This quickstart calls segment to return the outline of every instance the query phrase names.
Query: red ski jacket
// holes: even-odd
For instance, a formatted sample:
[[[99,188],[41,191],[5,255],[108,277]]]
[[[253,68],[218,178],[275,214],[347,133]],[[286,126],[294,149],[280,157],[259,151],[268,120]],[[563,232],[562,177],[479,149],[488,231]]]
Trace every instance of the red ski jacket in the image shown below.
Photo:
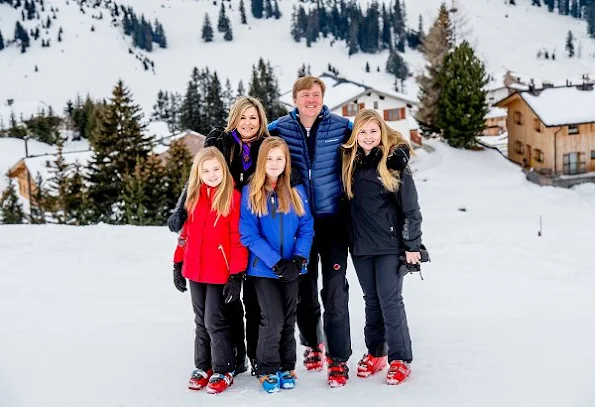
[[[186,221],[183,227],[174,256],[174,262],[183,261],[182,275],[194,282],[214,284],[225,284],[230,274],[243,272],[247,269],[248,251],[240,242],[239,227],[241,194],[234,188],[229,216],[218,216],[216,211],[211,211],[212,197],[217,189],[201,184],[200,198],[193,212]]]

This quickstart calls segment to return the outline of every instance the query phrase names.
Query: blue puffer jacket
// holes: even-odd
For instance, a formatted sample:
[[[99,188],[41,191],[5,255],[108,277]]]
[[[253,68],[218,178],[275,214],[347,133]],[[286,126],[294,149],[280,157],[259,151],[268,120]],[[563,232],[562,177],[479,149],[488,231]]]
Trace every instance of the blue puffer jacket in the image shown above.
[[[299,172],[307,191],[312,211],[315,217],[320,217],[339,214],[339,199],[343,192],[341,177],[341,159],[340,148],[347,140],[351,134],[352,124],[347,118],[331,113],[325,104],[311,131],[310,137],[315,137],[315,149],[312,162],[309,157],[306,136],[306,130],[299,120],[297,109],[269,124],[268,128],[271,135],[281,137],[288,143],[292,162],[292,169]]]
[[[241,214],[239,227],[242,244],[249,249],[249,261],[246,273],[250,276],[274,278],[279,278],[271,268],[282,258],[290,260],[295,256],[300,256],[308,260],[314,235],[313,221],[305,191],[300,184],[296,188],[303,201],[305,213],[302,217],[298,216],[292,208],[288,213],[277,213],[277,196],[273,192],[268,201],[268,214],[262,217],[255,215],[250,209],[248,204],[249,186],[244,187],[242,194]],[[303,275],[307,270],[305,266],[302,270]]]

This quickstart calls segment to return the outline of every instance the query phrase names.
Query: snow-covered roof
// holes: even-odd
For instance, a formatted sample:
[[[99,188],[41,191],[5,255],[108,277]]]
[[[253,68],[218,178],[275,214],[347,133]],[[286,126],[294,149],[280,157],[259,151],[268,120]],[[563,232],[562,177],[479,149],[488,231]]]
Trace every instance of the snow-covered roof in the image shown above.
[[[490,119],[502,117],[506,117],[507,115],[507,110],[503,108],[495,107],[491,107],[487,114],[486,113],[485,119]]]
[[[546,88],[535,93],[527,92],[517,93],[529,106],[544,124],[549,127],[573,124],[588,123],[595,122],[595,90],[582,90],[573,86],[568,87]],[[498,103],[504,102],[516,94],[514,94]]]
[[[42,180],[46,181],[51,177],[50,166],[56,159],[56,154],[48,154],[40,156],[25,158],[25,164],[33,180],[39,172],[41,176]],[[92,151],[77,151],[75,152],[63,152],[63,158],[66,164],[74,164],[77,162],[83,167],[85,167],[92,157],[93,153]]]
[[[200,139],[204,142],[205,136],[195,131],[191,130],[184,130],[184,131],[159,139],[152,151],[156,154],[162,154],[169,150],[169,148],[172,142],[180,139],[188,135],[194,136]]]
[[[328,106],[330,110],[333,110],[349,101],[357,98],[369,92],[375,92],[383,96],[401,100],[410,104],[416,105],[419,102],[401,93],[388,90],[379,90],[366,85],[338,77],[331,73],[324,73],[318,77],[324,82],[326,89],[324,99],[324,104]],[[279,101],[284,104],[290,106],[294,106],[292,91],[288,91],[279,97]]]

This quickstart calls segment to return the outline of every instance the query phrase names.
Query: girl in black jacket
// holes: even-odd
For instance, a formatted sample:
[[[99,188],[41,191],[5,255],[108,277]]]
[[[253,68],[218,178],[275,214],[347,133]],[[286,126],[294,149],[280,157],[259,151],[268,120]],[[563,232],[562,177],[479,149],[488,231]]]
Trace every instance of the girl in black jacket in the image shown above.
[[[390,365],[386,380],[388,384],[399,384],[410,374],[409,364],[412,360],[411,343],[402,296],[403,275],[399,275],[400,262],[399,257],[404,252],[407,263],[416,264],[420,261],[421,231],[421,217],[416,190],[410,169],[404,167],[409,156],[409,144],[398,132],[387,126],[375,110],[365,109],[356,114],[352,136],[343,147],[343,182],[349,204],[351,233],[351,254],[356,273],[364,293],[366,321],[364,331],[367,352],[358,364],[357,376],[367,377],[383,369],[387,364],[387,358]]]
[[[260,101],[252,97],[244,96],[237,99],[230,110],[226,128],[214,128],[205,139],[204,147],[215,147],[222,152],[233,178],[235,187],[240,193],[254,171],[260,147],[264,138],[268,136],[267,121],[265,110]],[[260,318],[260,311],[252,279],[248,278],[244,282],[243,300],[245,305],[239,300],[230,302],[226,307],[227,318],[230,323],[231,340],[235,348],[236,358],[236,364],[235,375],[246,371],[245,357],[247,353],[252,366],[252,373],[255,373],[256,348]],[[185,187],[172,214],[167,221],[170,230],[174,232],[180,231],[187,217],[184,205],[186,200],[187,189]],[[174,267],[174,284],[182,278],[181,273]],[[244,306],[246,311],[246,329],[244,333]],[[235,287],[240,287],[242,282],[238,282]],[[245,334],[247,347],[244,343]]]

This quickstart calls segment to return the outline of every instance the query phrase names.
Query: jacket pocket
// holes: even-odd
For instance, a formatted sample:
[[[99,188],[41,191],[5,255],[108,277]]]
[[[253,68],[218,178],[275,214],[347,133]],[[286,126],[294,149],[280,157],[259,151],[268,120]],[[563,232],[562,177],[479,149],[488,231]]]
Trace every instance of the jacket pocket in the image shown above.
[[[230,269],[228,261],[222,245],[221,243],[218,247],[218,248],[221,252],[226,265],[228,271],[230,271]]]

